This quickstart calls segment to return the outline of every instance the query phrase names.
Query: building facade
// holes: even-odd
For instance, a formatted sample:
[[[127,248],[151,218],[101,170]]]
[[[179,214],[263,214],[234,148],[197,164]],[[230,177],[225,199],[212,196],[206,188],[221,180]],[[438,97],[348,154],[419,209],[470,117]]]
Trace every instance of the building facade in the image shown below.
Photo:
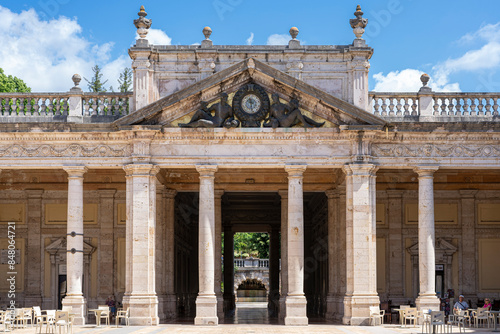
[[[368,324],[369,308],[390,300],[395,305],[414,303],[421,309],[439,309],[442,297],[460,293],[476,304],[485,297],[500,299],[500,220],[500,140],[499,93],[435,93],[426,85],[430,78],[423,76],[419,93],[381,93],[368,91],[369,60],[374,51],[361,39],[367,22],[359,7],[350,23],[357,37],[351,45],[301,46],[296,28],[290,29],[291,40],[287,46],[214,46],[208,27],[203,30],[205,38],[199,46],[151,46],[146,38],[151,22],[142,8],[135,23],[141,37],[129,51],[134,73],[134,93],[82,93],[79,75],[73,77],[75,85],[68,93],[0,94],[0,223],[0,306],[8,306],[14,299],[17,306],[72,307],[78,323],[85,323],[87,311],[113,296],[130,309],[130,324],[152,325],[182,317],[194,317],[194,324],[217,325],[234,306],[235,295],[232,251],[234,232],[269,232],[270,238],[268,305],[284,325],[306,325],[310,316],[354,325]],[[15,298],[8,297],[12,286],[6,279],[15,276]]]

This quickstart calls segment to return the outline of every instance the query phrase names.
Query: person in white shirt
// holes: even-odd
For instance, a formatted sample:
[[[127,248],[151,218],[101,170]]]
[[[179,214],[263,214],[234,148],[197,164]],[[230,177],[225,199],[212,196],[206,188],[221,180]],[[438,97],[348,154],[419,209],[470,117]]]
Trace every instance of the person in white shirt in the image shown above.
[[[469,307],[468,303],[464,301],[464,296],[462,295],[459,296],[459,301],[456,302],[454,306],[454,310],[467,310]]]

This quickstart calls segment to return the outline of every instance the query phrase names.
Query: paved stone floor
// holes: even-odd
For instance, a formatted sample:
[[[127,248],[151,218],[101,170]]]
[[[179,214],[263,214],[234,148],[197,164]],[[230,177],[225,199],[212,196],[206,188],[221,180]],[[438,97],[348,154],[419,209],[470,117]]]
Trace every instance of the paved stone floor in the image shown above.
[[[95,328],[95,325],[75,326],[73,330],[73,334],[98,334],[102,333],[109,334],[161,334],[184,333],[196,333],[261,334],[285,333],[289,334],[300,333],[314,334],[329,333],[336,333],[347,334],[351,333],[360,334],[404,333],[408,334],[421,333],[422,331],[421,327],[409,328],[402,328],[396,325],[374,326],[362,326],[322,325],[311,325],[304,327],[289,327],[274,325],[245,325],[231,324],[229,325],[221,325],[214,327],[202,327],[191,325],[163,325],[147,327],[137,326],[124,327],[104,326]],[[37,329],[31,328],[25,329],[15,329],[11,334],[35,334]],[[465,333],[484,333],[491,332],[493,329],[471,329],[467,328]],[[452,332],[458,333],[456,326]]]

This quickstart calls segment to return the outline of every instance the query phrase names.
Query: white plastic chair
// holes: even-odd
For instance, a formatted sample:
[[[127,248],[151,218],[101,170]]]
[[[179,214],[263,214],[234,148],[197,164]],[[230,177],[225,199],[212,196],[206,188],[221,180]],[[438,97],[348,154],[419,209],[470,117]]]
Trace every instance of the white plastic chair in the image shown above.
[[[410,322],[410,324],[413,323],[413,326],[416,327],[416,325],[418,318],[418,312],[416,308],[406,308],[404,314],[404,326],[406,327],[408,319]]]
[[[370,324],[374,325],[375,324],[377,319],[381,320],[380,321],[380,325],[384,324],[383,323],[383,319],[385,314],[385,311],[384,310],[380,310],[379,306],[371,306],[369,307],[370,311]]]
[[[71,332],[72,334],[72,324],[70,320],[69,311],[56,311],[55,320],[55,326],[60,329],[59,330],[59,334],[61,334],[61,330],[64,326],[67,334]]]
[[[117,311],[116,320],[116,326],[117,328],[120,323],[120,319],[125,319],[126,326],[129,326],[129,308],[127,308],[126,311],[122,310]]]
[[[477,328],[479,324],[480,320],[484,327],[484,323],[486,320],[486,325],[487,323],[489,329],[490,325],[490,319],[487,308],[479,308],[478,307],[477,312],[474,313],[474,319],[475,327]]]
[[[12,319],[11,312],[9,311],[0,311],[0,328],[4,327],[3,328],[2,332],[10,331],[13,329],[14,319],[13,317]]]
[[[109,327],[110,321],[110,311],[108,306],[106,305],[99,305],[98,308],[99,310],[103,310],[101,313],[101,320],[102,320],[104,316],[106,323]]]
[[[424,333],[424,329],[425,329],[425,333],[431,333],[434,326],[436,326],[437,329],[439,333],[439,328],[441,328],[441,333],[444,333],[446,324],[445,321],[445,316],[443,311],[431,311],[428,315],[427,319],[425,319],[422,325],[422,333]]]

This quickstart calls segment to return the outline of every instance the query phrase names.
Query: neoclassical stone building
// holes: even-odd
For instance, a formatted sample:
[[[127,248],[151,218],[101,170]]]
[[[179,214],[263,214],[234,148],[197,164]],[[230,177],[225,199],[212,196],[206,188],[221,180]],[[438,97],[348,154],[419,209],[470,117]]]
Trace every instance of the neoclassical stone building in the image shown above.
[[[436,93],[426,86],[429,78],[423,75],[419,93],[375,93],[368,90],[369,59],[374,51],[361,38],[367,23],[359,7],[350,23],[357,37],[351,45],[303,46],[297,38],[298,29],[290,29],[291,39],[287,46],[214,46],[207,27],[201,46],[161,46],[148,44],[147,35],[151,22],[142,8],[135,23],[141,37],[129,51],[134,72],[134,93],[83,93],[74,75],[75,86],[67,93],[0,94],[0,252],[0,307],[9,305],[9,228],[15,226],[15,301],[18,306],[40,305],[44,310],[71,304],[78,323],[85,323],[87,310],[103,303],[110,294],[130,309],[130,324],[154,324],[192,316],[195,324],[223,324],[225,314],[234,307],[234,268],[232,255],[233,235],[238,232],[270,232],[269,307],[285,325],[307,325],[309,316],[356,325],[368,323],[369,307],[391,299],[393,305],[412,303],[423,309],[436,308],[450,288],[475,303],[486,297],[500,300],[500,123],[498,113],[500,94],[473,93]]]

